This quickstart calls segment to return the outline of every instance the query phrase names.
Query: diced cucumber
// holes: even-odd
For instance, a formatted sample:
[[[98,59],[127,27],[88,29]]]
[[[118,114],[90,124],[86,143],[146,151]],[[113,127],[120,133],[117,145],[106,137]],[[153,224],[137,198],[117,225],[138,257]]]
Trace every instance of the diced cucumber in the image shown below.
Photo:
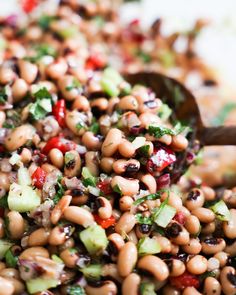
[[[30,294],[33,294],[38,292],[42,292],[48,290],[48,289],[57,287],[59,285],[59,281],[57,279],[39,278],[35,278],[37,279],[32,279],[26,282],[27,289]]]
[[[143,282],[142,284],[141,282],[140,289],[140,294],[143,295],[156,295],[155,289],[155,285],[153,283],[147,282]]]
[[[83,178],[86,183],[86,184],[84,185],[89,186],[87,185],[96,186],[96,177],[93,176],[87,167],[83,167],[82,169],[82,173],[81,173]]]
[[[110,67],[109,67],[105,69],[103,73],[103,77],[104,77],[111,80],[115,85],[116,85],[120,84],[123,80],[122,76],[120,75],[118,71]]]
[[[109,95],[109,96],[114,97],[118,96],[120,92],[117,86],[111,79],[104,77],[101,80],[101,84],[103,91]]]
[[[29,174],[28,169],[24,167],[20,167],[18,171],[18,181],[19,185],[31,185],[31,178]]]
[[[160,210],[158,210],[157,214],[154,214],[154,222],[159,226],[165,228],[169,223],[175,215],[176,213],[176,209],[173,207],[167,204],[166,204],[162,207],[160,207]]]
[[[90,226],[81,232],[80,233],[80,238],[86,248],[89,253],[93,255],[94,254],[98,255],[102,253],[106,248],[108,244],[108,240],[106,236],[105,230],[100,226],[95,224]]]
[[[52,106],[51,99],[45,98],[44,98],[39,101],[39,105],[47,112],[48,112],[48,113],[52,111]]]
[[[94,280],[99,280],[101,276],[102,272],[102,266],[99,264],[94,264],[90,265],[79,270],[84,274],[84,275],[87,279]]]
[[[26,212],[30,211],[34,209],[38,206],[40,205],[41,199],[36,190],[34,190],[29,186],[23,185],[19,185],[15,183],[11,184],[10,189],[8,196],[8,205],[10,210],[18,211],[19,212]]]
[[[230,212],[227,206],[223,200],[221,200],[215,204],[211,207],[211,209],[215,214],[218,219],[222,221],[229,221],[231,216],[230,213]]]
[[[5,255],[8,250],[13,245],[14,244],[6,240],[2,239],[0,239],[0,259],[2,259]]]
[[[147,237],[143,237],[145,238],[140,239],[138,243],[138,251],[139,255],[155,254],[160,253],[161,249],[160,245],[155,239]]]

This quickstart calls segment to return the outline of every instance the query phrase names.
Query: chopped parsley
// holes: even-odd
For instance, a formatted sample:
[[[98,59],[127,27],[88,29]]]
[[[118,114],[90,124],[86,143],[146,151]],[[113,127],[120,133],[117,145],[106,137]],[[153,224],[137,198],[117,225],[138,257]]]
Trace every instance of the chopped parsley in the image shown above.
[[[37,120],[35,121],[42,119],[46,117],[46,115],[52,111],[52,97],[51,95],[45,87],[36,92],[34,95],[35,99],[36,99],[35,103],[32,103],[29,108],[29,112],[33,120]]]
[[[84,122],[80,122],[76,124],[76,128],[78,131],[84,128],[85,128],[85,126]]]
[[[0,92],[0,104],[5,104],[8,98],[8,96],[6,92],[6,88],[5,87],[1,89]]]
[[[112,188],[114,192],[119,193],[117,194],[122,195],[122,192],[119,186],[117,185],[119,184],[116,185]]]
[[[148,133],[156,138],[160,138],[165,135],[173,135],[171,136],[177,135],[181,133],[185,132],[186,135],[191,129],[190,127],[182,125],[179,121],[174,127],[173,129],[168,128],[163,126],[154,126],[150,125],[148,128]]]
[[[136,219],[139,224],[143,224],[152,225],[153,223],[152,217],[151,216],[149,217],[143,216],[142,213],[137,213],[135,216]]]
[[[55,57],[56,55],[56,50],[51,46],[47,44],[41,44],[34,47],[35,54],[32,56],[27,56],[25,59],[29,61],[34,63],[40,60],[42,57],[47,56],[51,56]]]
[[[138,50],[136,54],[144,63],[149,63],[151,60],[151,56],[147,53],[142,50]]]
[[[139,152],[137,153],[144,157],[149,157],[149,153],[150,147],[149,145],[143,145],[145,146],[140,146],[142,147],[138,148],[137,152]]]
[[[171,108],[168,108],[170,107],[166,104],[162,104],[158,112],[158,116],[162,119],[160,120],[166,121],[170,116],[172,112]]]
[[[64,186],[61,183],[62,177],[59,177],[57,181],[56,189],[56,193],[53,199],[54,204],[57,204],[64,194],[65,190]]]
[[[13,254],[11,250],[12,249],[8,249],[6,253],[5,254],[5,258],[7,266],[11,268],[15,268],[17,264],[18,260],[18,257]]]
[[[95,122],[94,121],[90,127],[89,126],[89,131],[93,132],[94,134],[98,134],[100,129],[99,123]]]
[[[43,15],[39,18],[38,23],[38,24],[43,30],[47,30],[49,27],[52,21],[56,19],[55,18],[54,16],[47,15]]]
[[[95,177],[92,175],[87,167],[83,167],[82,171],[81,175],[82,174],[83,179],[83,183],[87,188],[90,184],[90,186],[96,187],[97,180],[96,177]]]
[[[148,200],[155,200],[160,198],[161,197],[161,193],[162,191],[156,193],[155,194],[151,194],[138,199],[132,203],[136,206]]]
[[[1,197],[0,200],[0,208],[8,208],[8,198],[6,194],[5,196]]]

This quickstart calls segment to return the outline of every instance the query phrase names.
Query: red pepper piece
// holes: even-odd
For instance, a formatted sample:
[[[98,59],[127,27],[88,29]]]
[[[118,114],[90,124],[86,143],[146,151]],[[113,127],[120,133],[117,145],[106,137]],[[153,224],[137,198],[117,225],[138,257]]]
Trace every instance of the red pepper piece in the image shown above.
[[[175,220],[182,225],[184,225],[186,221],[186,217],[183,212],[179,211],[181,212],[176,213],[176,214],[173,219]]]
[[[59,100],[58,100],[54,106],[53,105],[52,112],[58,123],[62,128],[65,127],[66,123],[65,125],[65,117],[66,109],[65,100],[63,99]]]
[[[21,6],[23,10],[25,13],[29,13],[33,11],[36,7],[38,5],[38,1],[36,0],[21,0]]]
[[[91,70],[99,69],[104,67],[106,64],[105,60],[101,55],[97,54],[93,54],[87,59],[86,64],[86,69]]]
[[[185,271],[182,275],[175,277],[170,277],[170,281],[171,285],[175,287],[180,290],[184,290],[185,288],[190,287],[199,288],[200,284],[198,277],[189,273],[190,272]]]
[[[54,137],[50,139],[49,140],[43,148],[42,151],[43,154],[47,154],[49,153],[51,149],[56,148],[58,149],[64,154],[69,151],[71,150],[75,150],[76,148],[76,144],[73,142],[69,140],[59,137]]]
[[[38,167],[34,172],[32,175],[32,181],[34,186],[39,189],[42,189],[44,182],[45,184],[46,175],[47,175],[45,171],[42,168]]]
[[[171,164],[176,161],[176,157],[174,152],[170,149],[166,147],[159,147],[154,149],[154,153],[153,154],[147,162],[147,168],[148,172],[152,174],[156,172],[160,172],[165,169],[165,168]]]
[[[103,219],[101,218],[96,214],[93,215],[95,220],[102,228],[106,229],[115,224],[116,222],[115,218],[112,215],[111,217],[107,219]]]
[[[98,182],[97,187],[101,190],[104,195],[110,194],[113,193],[112,186],[111,188],[110,181],[106,180],[101,180],[103,181]]]

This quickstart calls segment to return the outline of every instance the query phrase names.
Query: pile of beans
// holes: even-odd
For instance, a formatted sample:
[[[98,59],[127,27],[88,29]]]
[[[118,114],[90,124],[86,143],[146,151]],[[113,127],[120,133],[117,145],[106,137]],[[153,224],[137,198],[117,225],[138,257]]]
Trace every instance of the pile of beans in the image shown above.
[[[99,294],[103,295],[128,294],[177,294],[234,294],[236,288],[234,253],[236,235],[235,190],[217,193],[209,187],[169,187],[174,166],[189,147],[186,128],[176,128],[170,117],[172,110],[147,87],[140,85],[131,86],[113,68],[107,68],[106,46],[98,46],[100,41],[114,42],[115,31],[111,29],[113,19],[107,22],[95,41],[87,44],[84,35],[89,42],[95,36],[86,31],[92,26],[85,26],[72,3],[68,6],[62,3],[55,16],[44,17],[37,23],[33,22],[25,32],[4,24],[1,33],[9,44],[1,51],[0,84],[0,283],[0,295],[23,294],[49,295],[54,294]],[[221,200],[225,201],[223,219],[211,208]],[[167,207],[172,212],[161,218]],[[107,18],[116,16],[105,13]]]

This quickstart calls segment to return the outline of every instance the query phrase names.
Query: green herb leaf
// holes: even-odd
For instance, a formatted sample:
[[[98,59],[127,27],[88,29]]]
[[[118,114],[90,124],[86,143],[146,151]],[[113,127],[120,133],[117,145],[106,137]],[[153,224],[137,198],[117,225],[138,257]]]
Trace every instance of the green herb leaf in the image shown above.
[[[43,30],[47,30],[49,28],[50,24],[54,19],[55,21],[55,17],[53,16],[47,15],[43,15],[39,18],[38,23],[38,24]]]
[[[155,200],[160,198],[161,197],[161,193],[162,191],[158,192],[154,194],[151,194],[138,199],[132,203],[136,206],[142,203],[147,200]]]
[[[94,133],[94,134],[98,134],[100,129],[99,123],[95,122],[93,123],[92,124],[89,128],[88,127],[89,131],[90,131]]]
[[[8,95],[6,93],[6,88],[5,87],[1,89],[0,92],[0,104],[5,104],[8,98]]]
[[[199,276],[200,281],[204,281],[207,277],[216,277],[216,273],[213,271],[208,271],[204,273]]]
[[[231,216],[230,212],[227,206],[223,200],[220,200],[220,201],[216,203],[210,208],[215,214],[218,219],[222,221],[229,221],[231,217]]]
[[[135,216],[136,219],[139,224],[143,224],[152,225],[153,223],[153,221],[151,217],[147,217],[142,215],[142,213],[137,213]]]
[[[0,198],[0,207],[3,208],[8,208],[8,196],[6,195]]]
[[[215,118],[212,121],[212,125],[215,126],[223,125],[230,112],[232,112],[236,107],[236,103],[232,102],[228,103],[226,103]]]
[[[34,47],[35,53],[33,56],[28,56],[24,59],[29,61],[33,63],[34,63],[43,58],[41,57],[47,56],[51,56],[55,57],[56,55],[56,50],[51,46],[47,44],[41,44]]]
[[[95,177],[92,175],[87,167],[83,167],[82,171],[81,175],[82,174],[83,179],[83,183],[87,188],[90,184],[90,186],[96,187],[97,180],[96,177]]]
[[[49,91],[48,91],[46,87],[44,87],[40,89],[34,94],[35,99],[40,99],[38,100],[45,99],[51,99],[52,101],[52,96]]]
[[[156,138],[160,138],[165,135],[167,134],[170,135],[175,135],[175,131],[170,129],[163,126],[154,126],[150,125],[148,128],[148,132],[149,134],[154,136]]]
[[[35,121],[42,119],[46,117],[46,115],[52,111],[52,97],[51,95],[45,87],[44,87],[40,89],[34,94],[36,101],[36,102],[31,104],[29,108],[29,112],[33,120],[37,120]]]
[[[142,146],[137,150],[138,154],[139,154],[144,157],[149,157],[149,152],[150,146],[149,145],[146,145]]]
[[[113,188],[112,187],[113,191],[121,195],[122,195],[122,192],[119,186],[117,185],[116,184]]]
[[[182,134],[185,136],[190,132],[192,131],[192,128],[188,126],[183,125],[181,122],[177,122],[174,127],[175,136],[176,135],[177,135],[181,133]]]
[[[170,116],[172,112],[172,109],[170,108],[169,107],[167,104],[162,104],[162,106],[160,108],[158,112],[158,116],[160,117],[162,121],[166,121]]]
[[[57,181],[56,189],[56,193],[53,199],[54,204],[57,204],[64,194],[65,193],[65,189],[63,185],[61,183],[62,177],[59,177]]]
[[[136,54],[144,63],[149,63],[151,60],[151,56],[147,53],[146,53],[142,50],[138,50]]]
[[[76,79],[74,77],[73,82],[73,83],[65,88],[67,89],[65,90],[70,91],[74,89],[80,89],[82,87],[80,82]]]
[[[17,264],[18,260],[18,257],[14,255],[13,254],[11,250],[12,249],[8,249],[6,253],[5,254],[5,258],[7,266],[11,268],[15,268]]]
[[[74,285],[74,286],[69,287],[68,294],[69,295],[86,295],[84,288],[78,285]]]
[[[76,128],[78,131],[86,127],[84,123],[82,122],[80,122],[76,124]]]

